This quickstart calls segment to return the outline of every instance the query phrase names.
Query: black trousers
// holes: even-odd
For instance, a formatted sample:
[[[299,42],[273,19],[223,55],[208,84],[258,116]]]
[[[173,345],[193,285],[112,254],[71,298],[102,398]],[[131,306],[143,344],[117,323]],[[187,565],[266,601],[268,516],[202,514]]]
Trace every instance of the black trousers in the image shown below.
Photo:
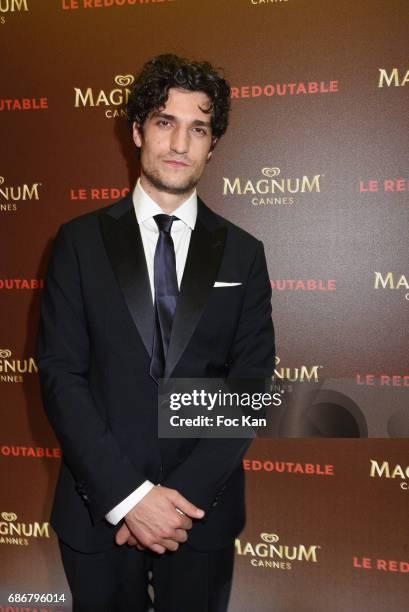
[[[162,555],[147,550],[141,551],[126,544],[100,553],[85,553],[76,551],[60,540],[59,542],[63,565],[73,597],[73,612],[147,612],[152,609],[156,612],[227,612],[230,593],[234,561],[234,542],[226,548],[206,553],[193,550],[186,543],[179,546],[178,550],[174,552],[167,551]],[[154,598],[153,609],[148,590],[149,583],[153,586]]]

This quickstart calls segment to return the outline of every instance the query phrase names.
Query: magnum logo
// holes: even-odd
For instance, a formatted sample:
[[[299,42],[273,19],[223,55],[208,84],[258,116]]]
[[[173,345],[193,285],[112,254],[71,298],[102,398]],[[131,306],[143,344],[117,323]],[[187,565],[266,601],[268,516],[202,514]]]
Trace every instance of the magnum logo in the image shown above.
[[[28,7],[27,0],[0,0],[0,13],[14,12],[29,11]]]
[[[278,543],[280,539],[276,533],[260,533],[260,542],[254,544],[250,542],[242,543],[240,539],[235,540],[236,555],[248,557],[250,564],[254,567],[262,567],[267,568],[289,570],[293,569],[293,562],[307,562],[318,563],[317,553],[321,546],[317,545],[311,545],[307,546],[303,544],[291,545]]]
[[[395,67],[388,71],[383,68],[379,68],[379,74],[378,87],[383,88],[384,86],[389,87],[393,86],[396,87],[402,87],[409,84],[409,68],[403,74],[399,69]]]
[[[280,366],[279,368],[276,366],[279,366],[281,359],[277,356],[275,356],[275,363],[276,367],[274,371],[274,378],[292,382],[301,381],[309,381],[318,382],[319,378],[318,369],[323,367],[320,365],[315,365],[311,366],[303,365],[293,368]]]
[[[23,382],[23,378],[22,374],[29,374],[38,373],[38,368],[33,357],[26,359],[16,359],[12,358],[12,351],[9,349],[0,349],[0,382],[6,382],[19,383]]]
[[[374,272],[375,276],[374,283],[374,289],[387,289],[398,290],[405,289],[409,290],[409,283],[405,275],[394,276],[393,272],[389,272],[383,275],[381,272]],[[405,299],[409,301],[409,292],[405,294]]]
[[[97,91],[89,87],[84,90],[74,86],[75,97],[74,104],[74,108],[89,107],[99,107],[101,106],[106,108],[105,113],[106,118],[126,117],[126,112],[124,105],[126,104],[131,91],[128,86],[132,84],[134,80],[133,76],[129,74],[127,75],[117,75],[114,79],[115,84],[119,86],[106,91],[102,89]]]
[[[6,21],[6,14],[20,12],[25,12],[29,10],[28,5],[28,0],[0,0],[0,24],[4,24]]]
[[[409,465],[403,466],[396,464],[391,466],[388,461],[384,461],[381,463],[376,460],[372,459],[370,461],[370,477],[372,478],[401,479],[400,488],[403,490],[409,491]]]
[[[39,200],[39,189],[42,184],[41,182],[29,184],[14,185],[14,186],[5,185],[5,178],[0,175],[0,211],[7,212],[16,211],[18,207],[18,202],[24,201]]]
[[[35,538],[50,538],[49,527],[49,522],[39,523],[40,522],[28,523],[17,521],[17,515],[13,512],[2,512],[0,516],[0,544],[7,544],[25,546],[29,545],[30,539]]]
[[[285,177],[281,176],[281,170],[277,167],[265,167],[261,169],[262,177],[255,180],[236,177],[232,179],[223,176],[223,195],[253,196],[250,201],[252,205],[257,206],[284,205],[290,205],[295,203],[295,195],[310,193],[321,193],[321,177],[324,175],[318,174],[311,177],[305,175],[298,177]]]

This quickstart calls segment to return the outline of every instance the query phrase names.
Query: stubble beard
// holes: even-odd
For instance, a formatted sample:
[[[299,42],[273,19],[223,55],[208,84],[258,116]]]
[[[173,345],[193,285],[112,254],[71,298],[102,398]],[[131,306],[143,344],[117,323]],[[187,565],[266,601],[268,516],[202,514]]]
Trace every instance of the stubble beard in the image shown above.
[[[192,191],[196,187],[200,177],[194,174],[187,178],[185,182],[178,186],[175,186],[168,183],[161,177],[159,172],[146,167],[141,163],[141,171],[145,177],[158,191],[162,191],[174,195],[182,195]]]

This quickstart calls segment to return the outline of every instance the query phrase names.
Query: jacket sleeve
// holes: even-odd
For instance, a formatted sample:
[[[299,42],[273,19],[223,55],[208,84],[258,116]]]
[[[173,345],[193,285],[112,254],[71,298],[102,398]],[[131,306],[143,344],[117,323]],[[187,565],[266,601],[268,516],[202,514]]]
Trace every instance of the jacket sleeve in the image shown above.
[[[274,370],[275,347],[273,322],[271,316],[271,287],[262,243],[259,242],[246,284],[246,289],[240,319],[230,352],[228,377],[235,379],[270,379]],[[201,438],[187,459],[172,472],[162,484],[176,489],[192,502],[207,512],[211,507],[214,500],[228,478],[239,465],[253,438]]]
[[[40,322],[37,339],[37,357],[44,408],[63,451],[63,459],[70,469],[76,481],[77,490],[88,506],[94,523],[103,518],[105,514],[147,479],[137,471],[120,449],[111,431],[99,411],[89,386],[88,377],[90,358],[90,343],[81,285],[80,264],[67,225],[61,225],[55,240],[42,294]]]

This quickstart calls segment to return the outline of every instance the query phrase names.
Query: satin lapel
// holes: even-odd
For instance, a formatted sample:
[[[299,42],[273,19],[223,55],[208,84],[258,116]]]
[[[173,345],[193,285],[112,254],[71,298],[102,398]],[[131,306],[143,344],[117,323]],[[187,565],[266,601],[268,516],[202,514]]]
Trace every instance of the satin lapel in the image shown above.
[[[168,379],[182,355],[198,323],[217,275],[222,258],[225,240],[226,228],[221,226],[210,231],[198,216],[195,228],[192,233],[189,246],[188,254],[177,303],[172,329],[168,353],[166,361],[164,377]],[[207,214],[213,214],[207,208]]]
[[[151,356],[154,327],[153,305],[148,274],[141,235],[134,208],[131,198],[129,196],[108,210],[99,215],[100,225],[102,236],[109,259],[123,294],[132,319],[142,339],[148,354]]]

